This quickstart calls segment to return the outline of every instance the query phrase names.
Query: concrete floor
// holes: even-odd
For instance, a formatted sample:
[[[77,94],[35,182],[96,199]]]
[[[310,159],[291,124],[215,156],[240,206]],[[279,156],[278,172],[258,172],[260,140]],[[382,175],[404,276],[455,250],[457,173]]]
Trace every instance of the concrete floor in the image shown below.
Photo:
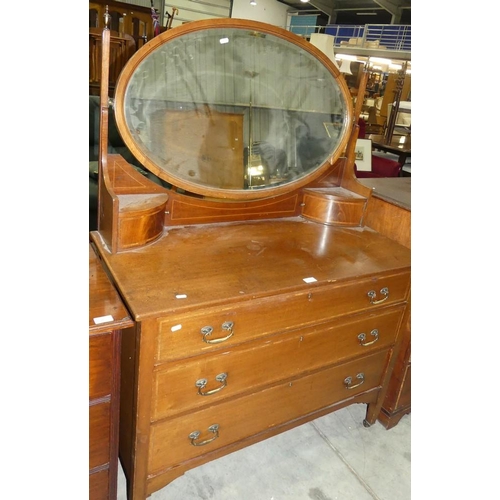
[[[191,470],[168,485],[150,496],[149,500],[380,500],[409,500],[411,496],[411,415],[405,415],[396,426],[388,431],[378,422],[366,429],[362,424],[366,409],[365,405],[355,404],[286,432]],[[124,475],[120,467],[118,483],[118,500],[126,500],[126,488]]]

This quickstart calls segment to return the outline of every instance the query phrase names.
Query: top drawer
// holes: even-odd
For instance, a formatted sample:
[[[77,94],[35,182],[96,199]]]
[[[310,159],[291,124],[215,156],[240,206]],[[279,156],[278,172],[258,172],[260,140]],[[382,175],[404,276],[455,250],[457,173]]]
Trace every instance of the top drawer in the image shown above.
[[[159,362],[197,355],[212,349],[225,348],[263,336],[330,320],[334,318],[366,310],[376,310],[378,307],[405,301],[410,287],[410,272],[363,279],[359,281],[315,288],[299,292],[252,300],[226,306],[206,309],[183,315],[176,315],[160,319],[156,361]]]

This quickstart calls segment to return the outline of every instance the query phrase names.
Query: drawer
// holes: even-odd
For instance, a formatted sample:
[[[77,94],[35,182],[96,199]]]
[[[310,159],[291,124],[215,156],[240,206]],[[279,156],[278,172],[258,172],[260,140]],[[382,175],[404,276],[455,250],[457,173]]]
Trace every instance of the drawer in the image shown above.
[[[310,371],[316,370],[329,365],[338,364],[348,359],[392,346],[401,321],[404,306],[398,306],[381,312],[365,313],[351,319],[316,325],[286,334],[280,334],[269,337],[261,341],[242,344],[231,349],[173,363],[167,363],[156,368],[153,383],[152,420],[156,420],[194,409],[240,394]]]
[[[251,300],[214,309],[206,309],[193,313],[160,319],[157,353],[157,362],[183,358],[226,347],[278,332],[297,329],[309,325],[331,320],[337,317],[368,310],[373,311],[390,304],[395,304],[406,300],[410,284],[410,272],[380,276],[327,286],[312,287],[308,290],[260,299]],[[389,294],[383,295],[380,290],[387,290]],[[369,296],[373,291],[374,297]]]
[[[89,399],[96,399],[110,395],[112,383],[112,334],[104,334],[102,335],[89,336]]]
[[[367,198],[346,189],[339,187],[334,188],[307,188],[303,190],[302,216],[309,219],[326,224],[349,226],[360,226],[365,212]]]
[[[89,469],[110,463],[110,402],[91,405],[89,408]]]
[[[317,372],[293,381],[289,381],[253,394],[230,400],[175,418],[152,424],[150,438],[148,458],[148,474],[155,474],[184,461],[218,449],[258,433],[346,399],[365,391],[379,386],[388,358],[388,351],[381,351],[362,358]],[[346,388],[346,380],[350,376],[352,380],[353,389]],[[192,433],[199,430],[199,437],[195,439]],[[210,429],[214,425],[218,425],[218,430]],[[202,444],[205,440],[210,442]]]
[[[89,475],[89,500],[111,500],[109,497],[109,471],[110,470],[106,469]]]

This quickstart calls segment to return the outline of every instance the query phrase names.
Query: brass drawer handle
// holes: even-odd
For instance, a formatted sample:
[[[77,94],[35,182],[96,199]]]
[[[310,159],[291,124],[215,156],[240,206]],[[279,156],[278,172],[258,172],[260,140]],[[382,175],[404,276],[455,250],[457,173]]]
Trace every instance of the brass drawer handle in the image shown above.
[[[220,386],[214,389],[203,392],[202,391],[206,386],[208,382],[207,379],[200,379],[196,381],[195,386],[198,387],[198,395],[205,396],[210,395],[218,392],[227,386],[227,373],[220,373],[215,377],[216,381],[220,382],[221,384]]]
[[[377,295],[376,291],[372,290],[367,293],[367,294],[370,299],[370,303],[374,305],[379,304],[385,301],[389,298],[389,291],[388,287],[385,287],[380,290],[381,294],[385,296],[385,297],[379,300],[375,300],[375,299]]]
[[[358,387],[364,383],[364,374],[359,372],[356,376],[357,380],[358,379],[362,381],[354,385],[350,385],[352,384],[352,377],[348,376],[350,377],[345,378],[344,382],[346,389],[353,389],[357,387]]]
[[[214,437],[211,438],[200,442],[196,442],[201,433],[200,431],[194,431],[189,434],[189,439],[191,440],[191,444],[194,446],[203,446],[210,443],[219,437],[219,424],[212,424],[208,429],[208,431],[214,433]]]
[[[368,346],[373,344],[378,341],[379,337],[379,333],[378,329],[373,329],[369,334],[375,337],[372,341],[368,342],[366,342],[366,334],[364,333],[360,333],[357,338],[362,346]]]
[[[203,341],[209,344],[215,344],[223,342],[227,340],[232,337],[234,333],[233,329],[234,323],[232,322],[224,322],[222,325],[222,330],[230,332],[226,337],[209,340],[206,338],[213,333],[213,327],[209,326],[204,326],[206,327],[201,328],[201,333],[203,336]]]

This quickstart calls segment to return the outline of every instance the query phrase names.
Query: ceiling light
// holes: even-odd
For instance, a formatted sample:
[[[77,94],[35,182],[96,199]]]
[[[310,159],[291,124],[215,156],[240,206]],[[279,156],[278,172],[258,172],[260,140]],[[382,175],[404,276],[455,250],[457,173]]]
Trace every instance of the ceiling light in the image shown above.
[[[357,61],[357,56],[342,54],[336,54],[335,56],[337,59],[353,61]]]
[[[251,0],[250,3],[250,5],[254,6],[258,4],[257,3],[256,0]]]
[[[356,15],[377,15],[377,13],[375,12],[357,12]]]
[[[385,58],[374,57],[370,57],[369,60],[370,62],[374,62],[384,64],[390,64],[393,62],[389,59]]]
[[[308,0],[300,0],[302,4],[303,3],[307,3],[310,1]]]

